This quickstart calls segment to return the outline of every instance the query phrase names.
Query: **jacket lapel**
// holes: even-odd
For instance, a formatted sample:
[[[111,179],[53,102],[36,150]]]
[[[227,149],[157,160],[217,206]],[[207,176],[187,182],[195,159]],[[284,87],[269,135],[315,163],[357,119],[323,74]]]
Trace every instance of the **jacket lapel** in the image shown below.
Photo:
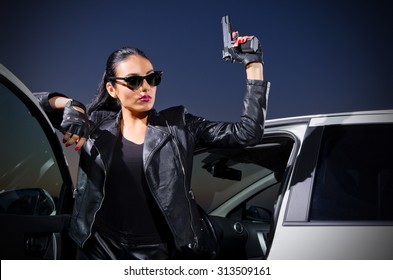
[[[145,171],[146,169],[146,165],[147,167],[150,162],[151,158],[155,151],[156,151],[167,141],[170,136],[170,134],[166,128],[165,129],[161,127],[153,126],[149,124],[147,128],[144,145],[143,150],[143,161]]]
[[[116,117],[116,121],[110,120],[101,124],[90,137],[101,156],[105,169],[108,170],[112,157],[114,146],[120,134],[119,126],[120,114]],[[171,135],[169,131],[168,124],[160,122],[160,118],[157,118],[157,111],[151,110],[149,117],[149,122],[146,133],[143,150],[143,162],[145,169],[149,164],[153,154],[165,143],[166,143]]]
[[[119,120],[120,114],[116,117],[116,121],[110,120],[107,122],[103,122],[95,131],[90,137],[100,156],[103,164],[104,170],[108,170],[112,158],[113,152],[114,147],[119,136],[120,135],[119,130]]]

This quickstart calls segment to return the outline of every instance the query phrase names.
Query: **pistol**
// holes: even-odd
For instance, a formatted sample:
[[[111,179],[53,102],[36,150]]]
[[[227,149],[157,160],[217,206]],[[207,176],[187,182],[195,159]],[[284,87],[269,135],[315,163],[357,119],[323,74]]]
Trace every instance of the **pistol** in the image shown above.
[[[229,48],[233,48],[234,46],[233,45],[236,40],[238,36],[238,32],[236,32],[235,38],[232,38],[233,31],[232,26],[230,19],[231,18],[227,15],[222,17],[223,40],[224,42],[223,54],[223,58],[225,61],[229,61],[229,60],[233,62],[234,60],[231,55],[228,51]],[[259,43],[258,39],[254,36],[251,40],[247,40],[244,44],[241,44],[237,47],[239,47],[241,52],[246,53],[255,53],[257,52],[259,47]]]

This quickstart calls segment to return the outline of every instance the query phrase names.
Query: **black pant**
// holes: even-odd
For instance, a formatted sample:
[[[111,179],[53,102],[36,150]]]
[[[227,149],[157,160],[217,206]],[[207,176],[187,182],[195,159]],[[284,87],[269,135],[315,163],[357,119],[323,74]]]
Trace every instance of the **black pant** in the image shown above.
[[[77,254],[77,259],[104,260],[150,260],[167,259],[171,258],[167,244],[163,243],[155,244],[137,245],[121,240],[115,240],[105,235],[103,235],[95,231],[87,242],[83,248],[79,248]]]

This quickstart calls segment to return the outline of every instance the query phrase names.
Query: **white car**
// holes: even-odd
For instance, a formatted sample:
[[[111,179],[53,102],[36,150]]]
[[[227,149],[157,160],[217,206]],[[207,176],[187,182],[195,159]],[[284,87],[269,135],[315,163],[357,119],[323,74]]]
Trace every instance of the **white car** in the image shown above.
[[[383,111],[361,112],[299,117],[267,121],[264,140],[260,145],[236,150],[214,149],[201,151],[195,155],[193,179],[193,189],[200,204],[209,215],[212,226],[220,243],[219,258],[228,259],[386,259],[393,259],[393,109]]]
[[[212,149],[195,151],[192,186],[208,231],[216,238],[218,245],[215,249],[217,259],[393,259],[393,110],[289,118],[267,121],[264,140],[259,145],[240,149]],[[18,79],[0,64],[0,125],[2,132],[0,151],[0,259],[75,259],[75,245],[68,237],[67,228],[73,204],[72,191],[73,183],[68,164],[57,134],[33,95]]]

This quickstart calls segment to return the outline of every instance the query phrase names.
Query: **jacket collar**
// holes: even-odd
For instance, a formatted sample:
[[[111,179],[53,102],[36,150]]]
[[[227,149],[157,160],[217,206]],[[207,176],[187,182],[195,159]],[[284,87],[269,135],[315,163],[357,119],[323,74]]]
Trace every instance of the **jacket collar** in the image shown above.
[[[120,125],[119,125],[121,117],[121,112],[109,115],[94,128],[90,136],[90,139],[98,151],[101,157],[105,169],[108,170],[112,157],[114,147],[118,138],[120,134]]]
[[[149,164],[151,157],[157,149],[163,145],[166,142],[170,135],[168,124],[160,118],[158,113],[154,109],[150,111],[148,121],[148,125],[145,138],[143,152],[143,162],[145,167]]]
[[[90,136],[91,139],[98,150],[104,163],[106,170],[109,166],[112,158],[113,150],[117,140],[120,135],[121,110],[118,113],[110,116],[102,121],[94,130]],[[171,134],[169,126],[166,121],[159,117],[159,114],[154,109],[149,112],[148,125],[145,138],[143,150],[143,160],[144,166],[148,165],[153,154],[157,149],[167,141]]]

